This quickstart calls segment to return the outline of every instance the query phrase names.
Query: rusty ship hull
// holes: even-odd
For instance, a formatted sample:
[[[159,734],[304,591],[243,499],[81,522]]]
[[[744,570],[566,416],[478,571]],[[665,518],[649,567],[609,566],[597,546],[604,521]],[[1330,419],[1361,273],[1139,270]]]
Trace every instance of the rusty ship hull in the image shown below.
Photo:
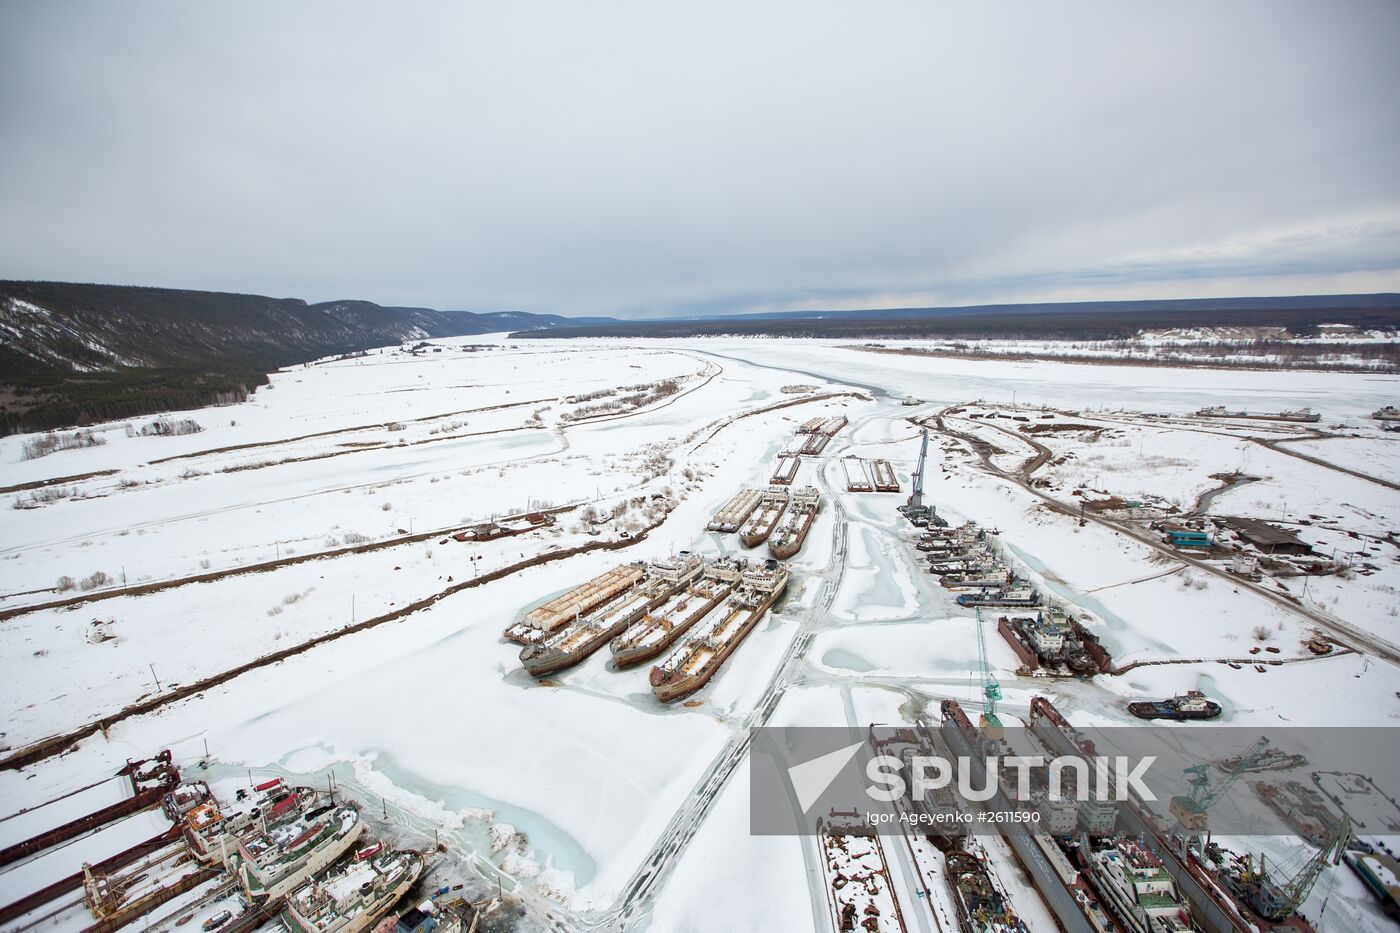
[[[684,643],[664,663],[653,668],[649,677],[654,694],[660,702],[667,703],[693,693],[707,684],[744,640],[786,588],[789,577],[785,566],[776,570],[776,580],[770,589],[760,594],[738,591],[720,608],[716,622],[705,631],[694,634]]]
[[[806,488],[794,494],[785,518],[768,540],[770,554],[777,559],[784,560],[799,552],[814,522],[820,507],[820,497],[816,488]]]
[[[653,613],[647,613],[609,641],[615,667],[620,668],[632,667],[653,659],[669,648],[698,622],[712,611],[733,591],[738,579],[737,570],[729,580],[710,573],[680,594],[675,594]]]
[[[789,505],[790,497],[786,489],[771,490],[764,496],[755,512],[740,532],[740,541],[745,547],[752,548],[766,541],[777,527]]]
[[[578,618],[550,635],[545,641],[525,646],[520,653],[521,663],[532,676],[541,677],[581,662],[646,615],[689,586],[700,577],[705,565],[699,556],[683,550],[680,556],[654,562],[648,567],[646,577],[631,590],[587,616]]]

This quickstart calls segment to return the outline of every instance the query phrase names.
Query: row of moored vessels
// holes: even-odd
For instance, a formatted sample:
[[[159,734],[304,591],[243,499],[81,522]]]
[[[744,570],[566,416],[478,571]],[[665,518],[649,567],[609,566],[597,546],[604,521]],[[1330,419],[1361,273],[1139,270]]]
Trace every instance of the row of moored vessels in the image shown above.
[[[505,631],[506,638],[524,643],[519,659],[530,674],[541,677],[579,663],[607,644],[615,668],[631,668],[671,652],[651,673],[652,690],[664,702],[703,687],[785,589],[789,570],[781,561],[722,557],[707,560],[685,551],[667,559],[629,564],[624,575],[616,568],[548,603],[588,604],[587,610],[579,609],[572,618],[532,613]],[[613,593],[603,600],[572,598],[571,593],[597,593],[601,580]],[[620,578],[631,581],[625,588],[613,589],[612,583]],[[533,625],[558,620],[554,627],[547,629]]]
[[[278,779],[238,791],[233,804],[220,804],[202,781],[181,786],[163,803],[168,815],[180,823],[182,835],[193,858],[207,868],[224,872],[179,913],[146,924],[160,930],[191,924],[196,919],[203,933],[245,933],[278,916],[289,933],[359,933],[377,923],[419,881],[427,866],[424,854],[411,850],[396,850],[365,838],[365,825],[356,802],[324,800],[313,788],[290,786]],[[459,912],[440,916],[438,933],[457,933],[463,928]],[[88,892],[100,899],[103,891]]]
[[[961,605],[972,607],[993,606],[1016,607],[1031,607],[1040,605],[1041,595],[1027,582],[1018,578],[998,555],[990,538],[996,533],[982,528],[972,521],[955,528],[937,528],[921,533],[915,547],[928,555],[929,572],[939,577],[944,588],[961,592],[956,601]]]
[[[741,543],[750,549],[768,541],[770,555],[775,559],[786,560],[799,552],[820,510],[821,500],[819,490],[809,486],[793,490],[777,485],[765,489],[741,489],[716,512],[706,529],[719,532],[738,532]]]

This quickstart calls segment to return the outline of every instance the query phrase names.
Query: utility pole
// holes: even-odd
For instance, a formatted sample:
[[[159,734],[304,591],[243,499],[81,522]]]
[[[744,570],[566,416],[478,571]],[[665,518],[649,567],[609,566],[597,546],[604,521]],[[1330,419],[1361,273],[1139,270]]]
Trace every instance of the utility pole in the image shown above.
[[[157,676],[152,663],[148,665],[155,681],[158,693],[162,692],[163,688]]]

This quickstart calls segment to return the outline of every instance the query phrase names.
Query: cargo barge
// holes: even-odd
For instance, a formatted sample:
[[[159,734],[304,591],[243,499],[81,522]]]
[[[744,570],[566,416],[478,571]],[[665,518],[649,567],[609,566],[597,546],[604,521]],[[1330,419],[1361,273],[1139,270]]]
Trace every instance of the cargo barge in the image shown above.
[[[762,566],[745,569],[735,590],[719,609],[706,617],[705,622],[687,637],[663,662],[652,669],[649,681],[659,702],[669,702],[698,690],[709,681],[784,591],[789,578],[787,567],[779,561],[769,559]]]
[[[741,543],[746,547],[752,548],[764,542],[777,526],[789,503],[790,495],[787,489],[780,487],[772,487],[763,494],[756,509],[740,532]]]
[[[1218,717],[1222,711],[1220,704],[1207,698],[1201,691],[1191,690],[1185,694],[1161,701],[1138,701],[1127,704],[1129,712],[1140,719],[1195,720],[1209,720]]]
[[[833,436],[847,425],[848,420],[844,415],[831,417],[825,420],[816,431],[829,437]]]
[[[594,610],[630,589],[643,577],[645,566],[641,561],[615,567],[536,608],[505,630],[504,638],[522,644],[530,644],[543,641],[553,632],[579,616]]]
[[[0,850],[0,866],[8,865],[28,856],[79,836],[118,819],[155,805],[168,793],[178,786],[180,779],[179,769],[173,765],[170,750],[165,750],[154,758],[128,762],[113,778],[54,801],[14,815],[16,822],[32,828],[35,834]],[[67,819],[80,800],[106,803],[79,817]]]
[[[881,492],[899,492],[901,488],[891,462],[884,459],[876,459],[871,462],[875,490]]]
[[[369,928],[386,913],[412,888],[425,869],[424,857],[417,852],[401,850],[355,860],[324,878],[308,882],[288,897],[281,919],[289,933],[358,933]]]
[[[741,490],[728,500],[715,514],[707,527],[708,531],[729,532],[738,531],[757,507],[763,495],[763,490],[746,488]]]
[[[829,435],[817,432],[807,435],[799,451],[802,455],[818,455],[823,451],[830,439]]]
[[[699,577],[704,567],[702,559],[687,550],[674,557],[653,562],[647,566],[643,579],[627,593],[589,614],[566,624],[543,641],[525,646],[519,654],[520,662],[532,676],[542,677],[581,662],[675,594],[687,587]]]
[[[776,485],[790,485],[794,480],[801,461],[800,456],[780,453],[770,483]]]
[[[805,421],[796,429],[796,433],[801,434],[809,434],[818,432],[827,419],[820,417],[815,417]]]
[[[799,552],[820,508],[820,492],[814,487],[805,487],[793,493],[790,504],[782,522],[769,538],[769,550],[772,557],[782,560],[786,560]]]
[[[647,613],[610,641],[609,645],[615,666],[625,668],[653,659],[668,648],[731,593],[740,580],[745,563],[725,557],[706,562],[699,581],[673,594],[653,611]]]
[[[844,457],[842,462],[847,484],[847,490],[853,492],[873,492],[873,486],[867,474],[864,462],[856,457]]]

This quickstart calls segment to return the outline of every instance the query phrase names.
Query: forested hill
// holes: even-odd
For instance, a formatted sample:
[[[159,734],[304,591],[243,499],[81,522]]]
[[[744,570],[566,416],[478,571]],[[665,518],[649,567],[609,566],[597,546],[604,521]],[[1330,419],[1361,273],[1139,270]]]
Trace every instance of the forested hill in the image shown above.
[[[479,313],[382,306],[366,301],[309,302],[252,295],[153,288],[43,282],[0,281],[0,434],[48,429],[206,405],[243,395],[266,382],[268,371],[328,355],[361,351],[413,339],[547,328],[587,320],[512,312]]]

